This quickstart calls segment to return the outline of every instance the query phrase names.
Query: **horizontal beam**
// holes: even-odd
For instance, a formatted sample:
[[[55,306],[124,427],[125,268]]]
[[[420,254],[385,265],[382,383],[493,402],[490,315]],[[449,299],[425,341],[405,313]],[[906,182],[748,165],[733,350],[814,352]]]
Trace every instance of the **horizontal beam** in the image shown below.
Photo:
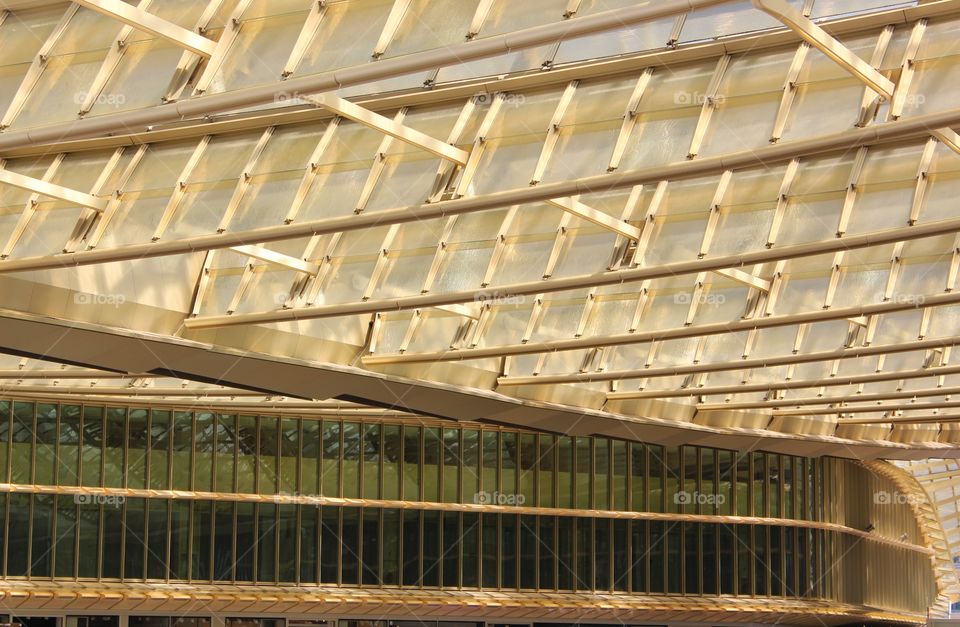
[[[95,394],[105,396],[154,397],[177,397],[194,398],[217,397],[261,397],[268,396],[261,392],[246,390],[223,388],[146,387],[108,386],[80,386],[18,385],[0,385],[0,394],[13,392],[39,394],[47,393],[70,394]]]
[[[788,409],[775,409],[771,412],[772,416],[795,416],[818,415],[828,415],[854,413],[886,412],[940,410],[945,409],[960,408],[960,401],[944,401],[931,403],[904,403],[893,405],[880,403],[873,405],[855,405],[823,408],[817,407],[808,407]]]
[[[941,416],[935,415],[931,415],[912,417],[870,418],[842,418],[838,419],[838,424],[844,425],[849,424],[918,424],[941,423],[949,423],[960,422],[960,415],[956,414],[946,414]],[[927,475],[916,477],[922,481],[926,479]]]
[[[449,160],[464,166],[469,158],[469,153],[426,134],[346,100],[329,94],[318,95],[301,95],[300,99],[330,111],[340,116],[381,132],[409,144],[420,148],[441,158]]]
[[[960,393],[960,387],[926,389],[901,391],[885,393],[857,394],[832,397],[826,396],[819,397],[789,398],[776,400],[738,403],[706,403],[697,405],[698,410],[753,409],[769,408],[774,409],[799,406],[834,405],[841,403],[866,403],[887,400],[898,400],[924,397],[949,396]],[[836,410],[841,412],[845,411],[846,407],[840,407]],[[933,407],[937,404],[928,404]]]
[[[917,137],[928,138],[930,127],[942,127],[960,123],[960,107],[947,111],[842,131],[808,139],[785,142],[737,152],[627,171],[622,171],[438,202],[387,209],[373,213],[320,219],[232,232],[201,235],[165,242],[151,242],[2,261],[0,273],[7,272],[58,268],[198,252],[257,242],[262,243],[366,229],[372,227],[400,224],[496,209],[515,205],[589,193],[598,193],[643,184],[656,184],[665,179],[672,181],[685,180],[724,171],[769,166],[773,163],[888,141]],[[690,272],[707,271],[740,265],[740,261],[717,265],[710,259],[703,259],[704,267]],[[781,258],[774,249],[759,254],[762,258],[749,264]],[[844,250],[855,237],[846,237],[831,243]],[[462,300],[422,305],[430,306],[475,300],[472,294]],[[538,291],[557,280],[538,282]],[[737,259],[746,259],[750,255],[733,255]]]
[[[433,352],[374,355],[364,356],[363,363],[368,366],[404,363],[420,363],[458,361],[496,357],[526,355],[550,352],[636,344],[646,342],[729,334],[738,332],[844,319],[866,315],[873,315],[948,305],[960,304],[960,292],[924,296],[922,304],[915,302],[885,302],[834,309],[823,309],[799,313],[758,318],[740,319],[734,321],[595,337],[585,337],[513,344]]]
[[[49,125],[43,128],[3,134],[0,138],[0,151],[43,142],[57,142],[102,134],[113,134],[147,126],[202,117],[215,113],[274,103],[281,94],[311,94],[337,90],[356,85],[370,83],[423,70],[431,70],[448,65],[493,57],[558,41],[622,28],[626,26],[723,4],[731,0],[683,0],[679,2],[661,2],[635,5],[556,22],[378,61],[253,87],[197,97],[145,109],[87,118]]]
[[[58,185],[0,168],[0,184],[4,184],[33,192],[45,196],[54,198],[101,212],[105,209],[108,203],[108,198],[101,198]]]
[[[785,356],[735,360],[712,363],[705,363],[671,366],[589,372],[568,374],[499,377],[497,386],[546,385],[568,383],[584,383],[643,378],[669,377],[737,370],[761,369],[843,359],[859,358],[923,350],[929,350],[960,345],[960,337],[951,337],[920,340],[889,345],[855,346],[829,351],[785,355]]]
[[[753,0],[753,5],[783,23],[811,45],[821,51],[839,65],[862,81],[874,90],[889,99],[893,97],[895,89],[894,83],[807,17],[783,0]]]
[[[578,275],[562,278],[501,285],[495,289],[499,298],[525,297],[584,288],[660,279],[774,261],[825,254],[842,250],[851,250],[952,233],[960,230],[960,217],[947,220],[927,223],[815,242],[753,252],[629,269],[609,271],[588,275]],[[490,293],[488,289],[477,288],[436,294],[423,294],[332,305],[324,305],[227,316],[206,316],[190,319],[185,322],[189,328],[206,328],[367,314],[383,311],[399,311],[478,301]],[[0,262],[0,273],[7,271],[8,265],[17,261]],[[57,255],[54,260],[67,256]]]
[[[216,47],[216,42],[134,6],[120,0],[73,0],[76,4],[110,17],[142,31],[147,32],[167,40],[180,47],[205,57],[211,57]]]
[[[849,376],[830,377],[813,380],[791,380],[787,381],[705,387],[693,387],[678,389],[654,389],[639,391],[628,391],[607,393],[608,400],[642,399],[647,398],[677,398],[695,396],[722,395],[837,386],[856,385],[867,383],[887,382],[908,379],[943,376],[960,373],[960,366],[945,366],[925,369],[915,369],[907,371],[883,372]],[[826,403],[832,400],[830,396],[824,396],[821,400]],[[783,402],[789,402],[788,398]]]
[[[20,355],[45,354],[46,361],[84,363],[89,367],[130,372],[168,372],[171,363],[180,367],[174,376],[287,397],[305,399],[351,398],[373,405],[465,421],[490,421],[528,428],[545,428],[558,433],[641,439],[648,443],[673,445],[695,441],[698,445],[739,450],[746,446],[775,453],[796,454],[810,447],[808,437],[764,429],[748,430],[710,426],[687,422],[693,410],[674,403],[649,403],[642,414],[625,414],[510,397],[506,395],[368,371],[352,366],[331,364],[285,355],[267,355],[248,343],[229,348],[175,337],[6,310],[0,310],[0,345],[6,353]],[[824,436],[815,444],[818,454],[861,459],[897,459],[928,449],[891,442],[862,442]],[[960,455],[959,447],[936,451],[942,456]]]
[[[573,215],[635,241],[640,239],[641,231],[640,229],[622,220],[616,218],[584,204],[578,200],[569,197],[546,200],[546,202]]]
[[[314,276],[319,272],[319,265],[302,259],[295,258],[285,254],[256,245],[242,245],[229,248],[234,252],[269,263],[282,266]]]

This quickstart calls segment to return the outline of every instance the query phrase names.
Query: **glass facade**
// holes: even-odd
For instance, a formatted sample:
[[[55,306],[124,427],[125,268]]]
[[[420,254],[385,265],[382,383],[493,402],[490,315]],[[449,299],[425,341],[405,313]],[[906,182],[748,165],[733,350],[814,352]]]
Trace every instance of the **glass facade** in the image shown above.
[[[829,599],[838,596],[831,565],[859,547],[857,541],[835,523],[858,525],[856,485],[868,480],[868,471],[841,461],[687,446],[667,447],[600,437],[570,437],[467,424],[221,414],[2,400],[0,404],[0,464],[11,487],[0,495],[0,519],[7,533],[0,537],[0,572],[6,578],[150,581],[533,591],[569,591],[712,596],[723,595]],[[907,547],[878,543],[869,547],[871,558],[897,561],[922,571],[927,555]],[[896,517],[874,518],[886,536],[910,527],[911,517],[898,509]]]
[[[814,521],[822,520],[822,462],[816,459],[685,446],[666,447],[599,437],[572,437],[485,427],[353,421],[333,419],[199,413],[150,409],[0,401],[0,481],[18,484],[212,492],[227,494],[298,495],[353,499],[615,511],[751,516]]]

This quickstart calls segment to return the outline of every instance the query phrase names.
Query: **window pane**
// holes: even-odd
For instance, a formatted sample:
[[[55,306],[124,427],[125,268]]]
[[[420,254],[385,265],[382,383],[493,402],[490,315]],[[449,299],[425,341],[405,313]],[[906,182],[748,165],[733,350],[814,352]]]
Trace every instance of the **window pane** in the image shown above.
[[[517,505],[535,506],[536,500],[536,472],[538,460],[536,434],[519,434],[517,448],[518,464],[517,494],[515,500]]]
[[[346,498],[356,498],[360,496],[360,466],[361,444],[361,429],[359,424],[347,422],[342,424],[343,434],[342,480],[342,496]]]
[[[297,506],[293,504],[284,504],[279,506],[278,537],[279,554],[278,559],[279,570],[278,581],[292,583],[297,581],[297,541],[298,535]]]
[[[252,582],[254,578],[254,558],[256,546],[255,526],[256,522],[255,507],[254,503],[236,503],[236,535],[235,544],[236,548],[235,567],[235,579],[239,581]]]
[[[57,412],[58,408],[56,404],[37,403],[35,468],[34,483],[42,485],[53,485],[57,466],[56,456],[57,434]]]
[[[28,572],[28,557],[30,522],[29,516],[30,506],[30,494],[9,494],[8,526],[7,531],[8,537],[7,576],[26,576]]]
[[[319,549],[318,542],[319,528],[318,524],[319,508],[311,506],[301,506],[300,510],[299,537],[299,563],[300,569],[299,582],[304,583],[314,583],[318,581],[317,573]],[[319,437],[319,427],[315,431]],[[310,421],[317,425],[319,421]]]
[[[403,444],[400,425],[383,425],[383,432],[383,487],[382,498],[389,500],[396,500],[400,499],[401,479],[401,462],[403,454]]]
[[[57,460],[57,481],[59,485],[72,486],[79,485],[80,435],[81,424],[79,406],[64,406],[60,419],[59,442]],[[140,477],[142,483],[143,456],[141,451],[139,467],[131,468],[131,472],[140,471]],[[131,487],[143,487],[143,483]]]
[[[194,454],[194,490],[201,491],[213,491],[213,470],[216,427],[216,416],[211,413],[205,412],[196,414]]]
[[[142,489],[147,486],[147,467],[149,436],[148,425],[148,411],[144,409],[130,409],[128,419],[128,431],[127,436],[128,456],[126,462],[127,488]]]
[[[340,496],[340,477],[341,433],[340,422],[324,421],[322,439],[322,480],[321,495],[336,497]]]
[[[605,438],[594,438],[594,479],[593,483],[594,497],[592,507],[606,510],[610,509],[610,496],[609,492],[610,472],[610,440]]]
[[[283,494],[298,494],[297,473],[298,459],[300,447],[300,419],[288,419],[281,419],[281,429],[279,447],[279,491]]]
[[[556,502],[555,496],[556,484],[555,476],[556,436],[542,434],[538,436],[539,455],[538,468],[538,492],[539,500],[533,503],[543,507],[554,507]]]
[[[193,513],[192,526],[193,542],[191,579],[200,580],[211,580],[211,562],[213,523],[213,501],[194,501],[193,506]]]
[[[469,503],[477,503],[480,490],[480,431],[473,429],[464,429],[462,433],[463,441],[461,457],[462,457],[462,502]]]
[[[127,410],[123,408],[106,408],[106,429],[104,437],[104,467],[103,486],[108,487],[124,487],[124,444],[126,440]]]
[[[440,557],[441,553],[440,546],[441,539],[440,518],[441,511],[423,511],[422,516],[422,523],[423,527],[421,540],[423,560],[422,567],[422,586],[440,586]]]
[[[302,419],[301,452],[301,491],[304,495],[313,496],[319,494],[320,456],[321,447],[320,443],[321,433],[321,422],[317,420]]]
[[[321,561],[320,582],[336,584],[338,580],[338,569],[340,558],[339,508],[324,506],[321,510]]]
[[[100,551],[99,550],[100,519],[101,510],[100,505],[93,503],[81,503],[79,509],[79,541],[78,564],[78,577],[93,578],[98,576]]]
[[[400,510],[392,509],[383,510],[382,554],[383,569],[382,576],[382,582],[386,585],[396,585],[400,583],[400,548],[401,524]]]
[[[171,462],[172,478],[172,490],[192,490],[191,474],[193,450],[193,414],[188,412],[174,412],[173,442]]]
[[[237,450],[236,465],[236,491],[240,493],[253,493],[255,489],[255,482],[257,471],[257,420],[255,416],[242,416],[238,416],[236,443]]]
[[[126,500],[125,524],[124,571],[123,575],[125,579],[142,579],[144,575],[144,556],[146,549],[146,538],[145,531],[146,519],[145,514],[146,500],[138,498],[132,498]]]
[[[461,542],[462,538],[459,527],[460,515],[456,512],[442,512],[442,545],[443,549],[442,554],[443,586],[454,588],[459,585]]]
[[[152,410],[150,418],[150,459],[149,486],[154,489],[168,489],[169,481],[168,475],[169,471],[168,465],[171,435],[171,415],[169,411],[162,411]]]
[[[257,522],[257,582],[271,582],[276,581],[277,517],[277,505],[260,503],[258,507]]]
[[[237,436],[236,416],[224,415],[218,415],[216,419],[216,476],[215,489],[219,492],[231,493],[235,491],[234,476],[236,462]]]
[[[363,463],[363,499],[380,499],[380,491],[381,427],[376,424],[363,424],[363,445],[362,449]]]
[[[360,508],[344,507],[342,511],[342,529],[340,539],[342,543],[341,554],[341,584],[352,585],[359,584],[360,544]]]
[[[53,536],[53,529],[54,513],[53,508],[54,500],[52,495],[36,494],[33,498],[31,551],[31,564],[30,573],[32,577],[49,577],[51,573],[51,555]]]
[[[380,581],[379,569],[380,525],[380,509],[367,508],[362,510],[362,536],[362,584],[367,585],[379,585]]]
[[[189,518],[190,514],[190,502],[185,500],[170,500],[170,506],[169,575],[170,579],[184,580],[189,578],[190,554],[189,546],[190,532]]]
[[[459,502],[459,490],[460,480],[459,475],[461,460],[460,429],[443,429],[443,474],[442,478],[443,490],[443,502],[454,503]]]
[[[122,567],[121,560],[124,537],[123,516],[123,503],[118,499],[112,499],[103,505],[103,518],[102,559],[101,576],[105,578],[117,579],[121,577],[121,571]]]
[[[277,469],[279,440],[279,422],[277,418],[261,416],[259,420],[259,444],[258,448],[259,454],[257,461],[258,479],[257,491],[261,494],[276,494],[278,487]]]
[[[19,484],[32,484],[32,454],[34,439],[34,403],[14,402],[13,425],[11,452],[11,482]],[[22,568],[22,574],[26,574],[26,558],[24,557]],[[24,555],[27,540],[25,536],[24,541]]]
[[[538,563],[537,554],[537,516],[524,515],[519,518],[520,529],[519,534],[520,555],[519,560],[520,579],[519,587],[523,589],[535,589],[537,585],[537,567]]]
[[[424,429],[423,478],[423,500],[430,502],[440,502],[440,485],[441,441],[439,428],[430,427]]]
[[[216,581],[229,581],[233,579],[233,567],[234,563],[233,542],[234,520],[234,504],[227,502],[217,502],[215,507],[213,549],[213,576]]]
[[[479,565],[480,516],[478,513],[466,512],[462,514],[462,563],[461,574],[463,587],[478,587],[479,583],[478,575]]]
[[[147,505],[147,578],[154,579],[164,579],[167,575],[167,543],[168,535],[167,523],[168,515],[167,508],[168,502],[164,500],[148,500]],[[80,564],[82,570],[84,557],[82,547],[82,534],[84,515],[83,509],[81,506],[81,547]]]
[[[55,576],[69,578],[74,576],[75,547],[77,524],[77,506],[73,495],[59,495],[57,499],[57,510],[55,560]]]
[[[515,515],[501,515],[500,542],[500,557],[501,561],[500,582],[500,587],[506,589],[517,589],[517,568],[518,538],[517,528],[519,517]]]
[[[404,478],[403,495],[403,500],[420,500],[420,466],[421,452],[420,427],[403,426],[404,446],[404,457],[403,474]]]
[[[82,441],[82,459],[81,463],[82,473],[82,485],[89,486],[101,486],[102,451],[103,445],[103,408],[97,407],[83,407]]]

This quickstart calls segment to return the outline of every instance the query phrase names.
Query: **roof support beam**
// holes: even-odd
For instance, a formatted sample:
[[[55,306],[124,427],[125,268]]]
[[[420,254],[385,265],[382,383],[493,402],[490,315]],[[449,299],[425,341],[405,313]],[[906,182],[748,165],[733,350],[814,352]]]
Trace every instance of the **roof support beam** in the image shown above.
[[[794,398],[756,402],[700,404],[696,407],[700,410],[736,409],[753,409],[776,408],[843,404],[834,409],[841,413],[849,410],[845,403],[871,403],[884,400],[896,400],[943,396],[947,398],[960,392],[960,387],[912,390],[884,393],[856,394],[833,397],[826,396]],[[864,409],[870,411],[879,411],[876,406],[863,406],[855,405],[852,409]],[[928,407],[940,406],[940,403],[927,403]],[[946,400],[943,404],[959,402]]]
[[[960,292],[925,296],[916,302],[897,302],[893,301],[826,310],[818,310],[753,319],[742,319],[730,322],[678,327],[635,333],[618,334],[599,337],[560,339],[547,341],[493,346],[478,349],[398,355],[384,355],[363,360],[366,365],[381,365],[395,363],[423,363],[466,360],[511,355],[527,355],[547,352],[586,349],[597,347],[636,344],[658,340],[691,338],[710,335],[718,335],[758,329],[791,326],[806,323],[819,322],[918,309],[927,309],[940,306],[960,304]]]
[[[216,42],[138,8],[119,0],[73,0],[76,4],[113,18],[137,29],[168,40],[182,48],[205,57],[211,57],[216,47]]]
[[[42,180],[30,177],[4,169],[0,169],[0,184],[8,185],[67,202],[80,206],[102,211],[106,208],[108,200]]]
[[[319,270],[319,265],[305,260],[295,258],[276,251],[271,250],[259,245],[232,246],[230,250],[249,257],[272,264],[278,265],[311,275],[316,275]]]
[[[947,366],[924,369],[916,369],[905,371],[872,373],[864,375],[833,377],[814,380],[794,380],[753,384],[743,384],[709,387],[693,387],[677,389],[655,389],[621,392],[608,394],[608,400],[640,399],[647,398],[680,398],[684,397],[764,392],[776,392],[782,390],[801,389],[852,385],[941,376],[960,373],[960,366]],[[825,396],[819,399],[824,404],[832,401],[831,397]],[[783,399],[783,404],[792,404],[791,399]]]
[[[328,110],[338,115],[379,131],[406,143],[416,146],[441,158],[449,160],[464,166],[469,156],[467,152],[405,125],[397,122],[346,100],[329,94],[302,95],[301,99]]]
[[[956,232],[960,227],[960,218],[866,233],[809,244],[801,244],[747,253],[620,270],[531,282],[500,285],[497,292],[503,297],[524,296],[597,286],[634,282],[752,265],[774,261],[870,247]],[[188,321],[187,325],[196,328],[283,321],[288,320],[332,317],[385,311],[407,310],[473,301],[486,291],[482,289],[467,289],[443,294],[414,295],[334,305],[325,305],[291,311],[272,311],[228,317],[206,317]],[[17,268],[19,260],[0,262],[0,274],[7,268]],[[846,317],[856,317],[864,314],[856,313]]]
[[[828,33],[783,0],[753,0],[753,5],[783,23],[811,45],[819,50],[881,95],[889,99],[893,97],[895,87],[894,83]]]
[[[379,226],[496,209],[520,204],[570,196],[586,191],[599,192],[668,180],[685,180],[725,171],[762,167],[796,158],[889,141],[929,135],[929,129],[960,123],[960,109],[956,109],[843,131],[801,141],[783,142],[749,150],[643,168],[626,172],[617,172],[457,199],[381,210],[375,214],[321,219],[212,235],[198,235],[164,243],[148,242],[74,253],[69,256],[40,256],[0,262],[0,273],[93,264],[187,253],[249,243],[278,241],[320,234],[331,234]],[[695,269],[690,272],[753,264],[788,257],[783,252],[797,247],[784,247],[777,250],[738,255],[735,262],[715,265],[716,259],[704,258],[703,263],[712,267]],[[931,236],[933,232],[921,233],[931,227],[941,234],[951,230],[942,230],[951,220],[922,224],[898,231],[909,235],[903,239]],[[844,242],[828,242],[830,251],[874,245],[858,236],[844,237]]]
[[[498,381],[498,386],[537,385],[549,385],[567,383],[582,383],[643,378],[655,378],[681,376],[714,372],[735,371],[745,371],[756,368],[768,369],[781,366],[792,366],[800,364],[877,356],[923,350],[933,350],[949,346],[960,345],[960,337],[903,342],[892,345],[874,345],[866,347],[860,346],[827,351],[791,354],[778,356],[710,363],[699,363],[655,368],[651,367],[586,373],[531,376],[503,376]]]
[[[558,198],[545,201],[575,216],[634,240],[639,240],[641,235],[640,229],[621,220],[588,206],[573,198]]]
[[[956,153],[960,154],[960,135],[947,126],[946,128],[932,129],[931,134]]]

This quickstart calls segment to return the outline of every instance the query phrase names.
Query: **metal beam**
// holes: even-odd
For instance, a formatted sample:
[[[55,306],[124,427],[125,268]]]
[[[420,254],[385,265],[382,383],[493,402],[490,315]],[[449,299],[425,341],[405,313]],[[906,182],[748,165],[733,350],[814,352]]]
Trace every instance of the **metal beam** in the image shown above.
[[[960,230],[960,218],[866,233],[807,244],[801,244],[753,252],[664,264],[553,279],[501,285],[496,292],[504,298],[551,293],[583,288],[665,278],[757,264],[777,260],[812,256],[840,250],[850,250],[951,233]],[[482,288],[435,294],[423,294],[332,305],[323,305],[295,310],[262,312],[232,316],[211,316],[189,320],[188,326],[198,328],[332,317],[388,311],[407,310],[475,301],[487,292]],[[18,268],[19,260],[0,262],[0,273]],[[50,267],[60,267],[61,263],[51,263]],[[379,218],[385,212],[379,211],[374,215]],[[864,314],[856,313],[845,317],[856,317]],[[52,260],[62,260],[61,255]]]
[[[216,42],[161,18],[126,3],[121,0],[73,0],[76,4],[113,18],[137,29],[168,40],[180,47],[205,57],[211,57],[216,47]]]
[[[305,260],[295,258],[279,252],[271,250],[259,245],[243,245],[229,248],[231,250],[240,254],[272,264],[283,266],[294,270],[312,275],[316,275],[319,271],[319,265]]]
[[[892,98],[895,90],[894,83],[828,33],[823,29],[783,0],[752,0],[754,6],[782,22],[806,41],[877,92],[888,99]]]
[[[725,171],[769,166],[774,163],[808,155],[821,154],[889,141],[929,135],[929,129],[960,123],[960,108],[848,130],[799,141],[790,141],[742,151],[620,172],[616,172],[456,199],[381,210],[375,214],[321,219],[221,234],[193,236],[164,243],[148,242],[74,253],[68,256],[43,256],[0,262],[0,272],[56,268],[162,256],[225,248],[246,243],[279,241],[307,236],[365,229],[374,226],[420,221],[440,217],[496,209],[529,202],[538,202],[575,195],[585,191],[600,192],[643,184],[653,184],[666,179],[673,181],[689,179]],[[756,253],[735,256],[747,265],[771,260],[752,258]],[[945,225],[948,221],[911,226],[906,232],[919,233],[912,230]],[[847,249],[859,236],[832,243]],[[742,265],[738,262],[703,269],[711,270]]]
[[[627,379],[669,377],[738,370],[748,370],[756,368],[769,368],[843,359],[860,358],[923,350],[933,350],[950,346],[960,345],[960,337],[952,337],[912,341],[888,345],[857,346],[829,351],[792,354],[782,356],[735,360],[713,363],[703,363],[682,365],[568,374],[529,376],[506,376],[498,378],[498,386],[539,385],[617,381]]]
[[[474,349],[467,349],[437,352],[393,354],[364,358],[365,365],[381,365],[397,363],[421,363],[465,360],[512,355],[528,355],[546,352],[574,350],[597,347],[634,344],[659,340],[688,338],[794,325],[805,323],[821,322],[933,307],[960,304],[960,292],[930,295],[913,302],[885,302],[826,310],[822,309],[798,313],[692,326],[687,326],[633,333],[618,334],[598,337],[559,339],[542,342],[511,344]]]
[[[100,211],[106,209],[108,198],[101,198],[48,182],[13,172],[6,169],[0,169],[0,184],[5,184],[46,196],[66,201],[70,203]]]
[[[931,131],[931,134],[956,153],[960,153],[960,136],[950,128],[939,128]]]
[[[859,375],[831,377],[813,380],[794,380],[707,387],[693,387],[678,389],[655,389],[609,393],[606,398],[613,400],[652,398],[675,398],[760,392],[773,392],[784,390],[841,386],[894,381],[916,378],[935,377],[960,373],[960,366],[945,366],[925,369],[891,372],[881,372]],[[830,402],[832,397],[822,396],[822,402]],[[789,404],[791,399],[783,399],[784,404]]]
[[[554,43],[561,39],[568,39],[623,28],[630,25],[726,3],[732,0],[685,0],[681,2],[640,4],[482,38],[380,61],[312,75],[180,101],[173,106],[164,105],[123,113],[91,117],[3,135],[0,139],[0,151],[50,141],[57,142],[104,133],[127,132],[133,126],[141,128],[146,125],[174,122],[224,111],[235,111],[254,105],[273,103],[280,93],[314,94],[404,75],[421,70],[433,70],[441,66],[499,56],[505,53]]]
[[[881,393],[855,394],[832,397],[826,396],[818,397],[785,398],[775,400],[752,402],[705,403],[697,405],[697,409],[703,411],[729,409],[773,409],[791,407],[826,405],[841,405],[835,409],[840,413],[847,410],[846,403],[867,403],[888,400],[896,400],[942,396],[947,397],[960,393],[960,386],[950,388],[937,388]],[[867,408],[867,410],[877,411],[877,406]],[[931,407],[936,407],[939,403],[927,403]],[[852,407],[859,409],[863,406],[856,405]],[[945,403],[951,403],[948,399]]]
[[[388,118],[341,98],[328,94],[318,95],[300,95],[301,99],[351,120],[384,133],[406,143],[416,146],[441,158],[449,160],[464,166],[469,156],[467,152],[405,125],[396,122]]]
[[[588,206],[573,198],[558,198],[545,201],[575,216],[634,240],[639,240],[641,235],[641,229],[621,220]]]

